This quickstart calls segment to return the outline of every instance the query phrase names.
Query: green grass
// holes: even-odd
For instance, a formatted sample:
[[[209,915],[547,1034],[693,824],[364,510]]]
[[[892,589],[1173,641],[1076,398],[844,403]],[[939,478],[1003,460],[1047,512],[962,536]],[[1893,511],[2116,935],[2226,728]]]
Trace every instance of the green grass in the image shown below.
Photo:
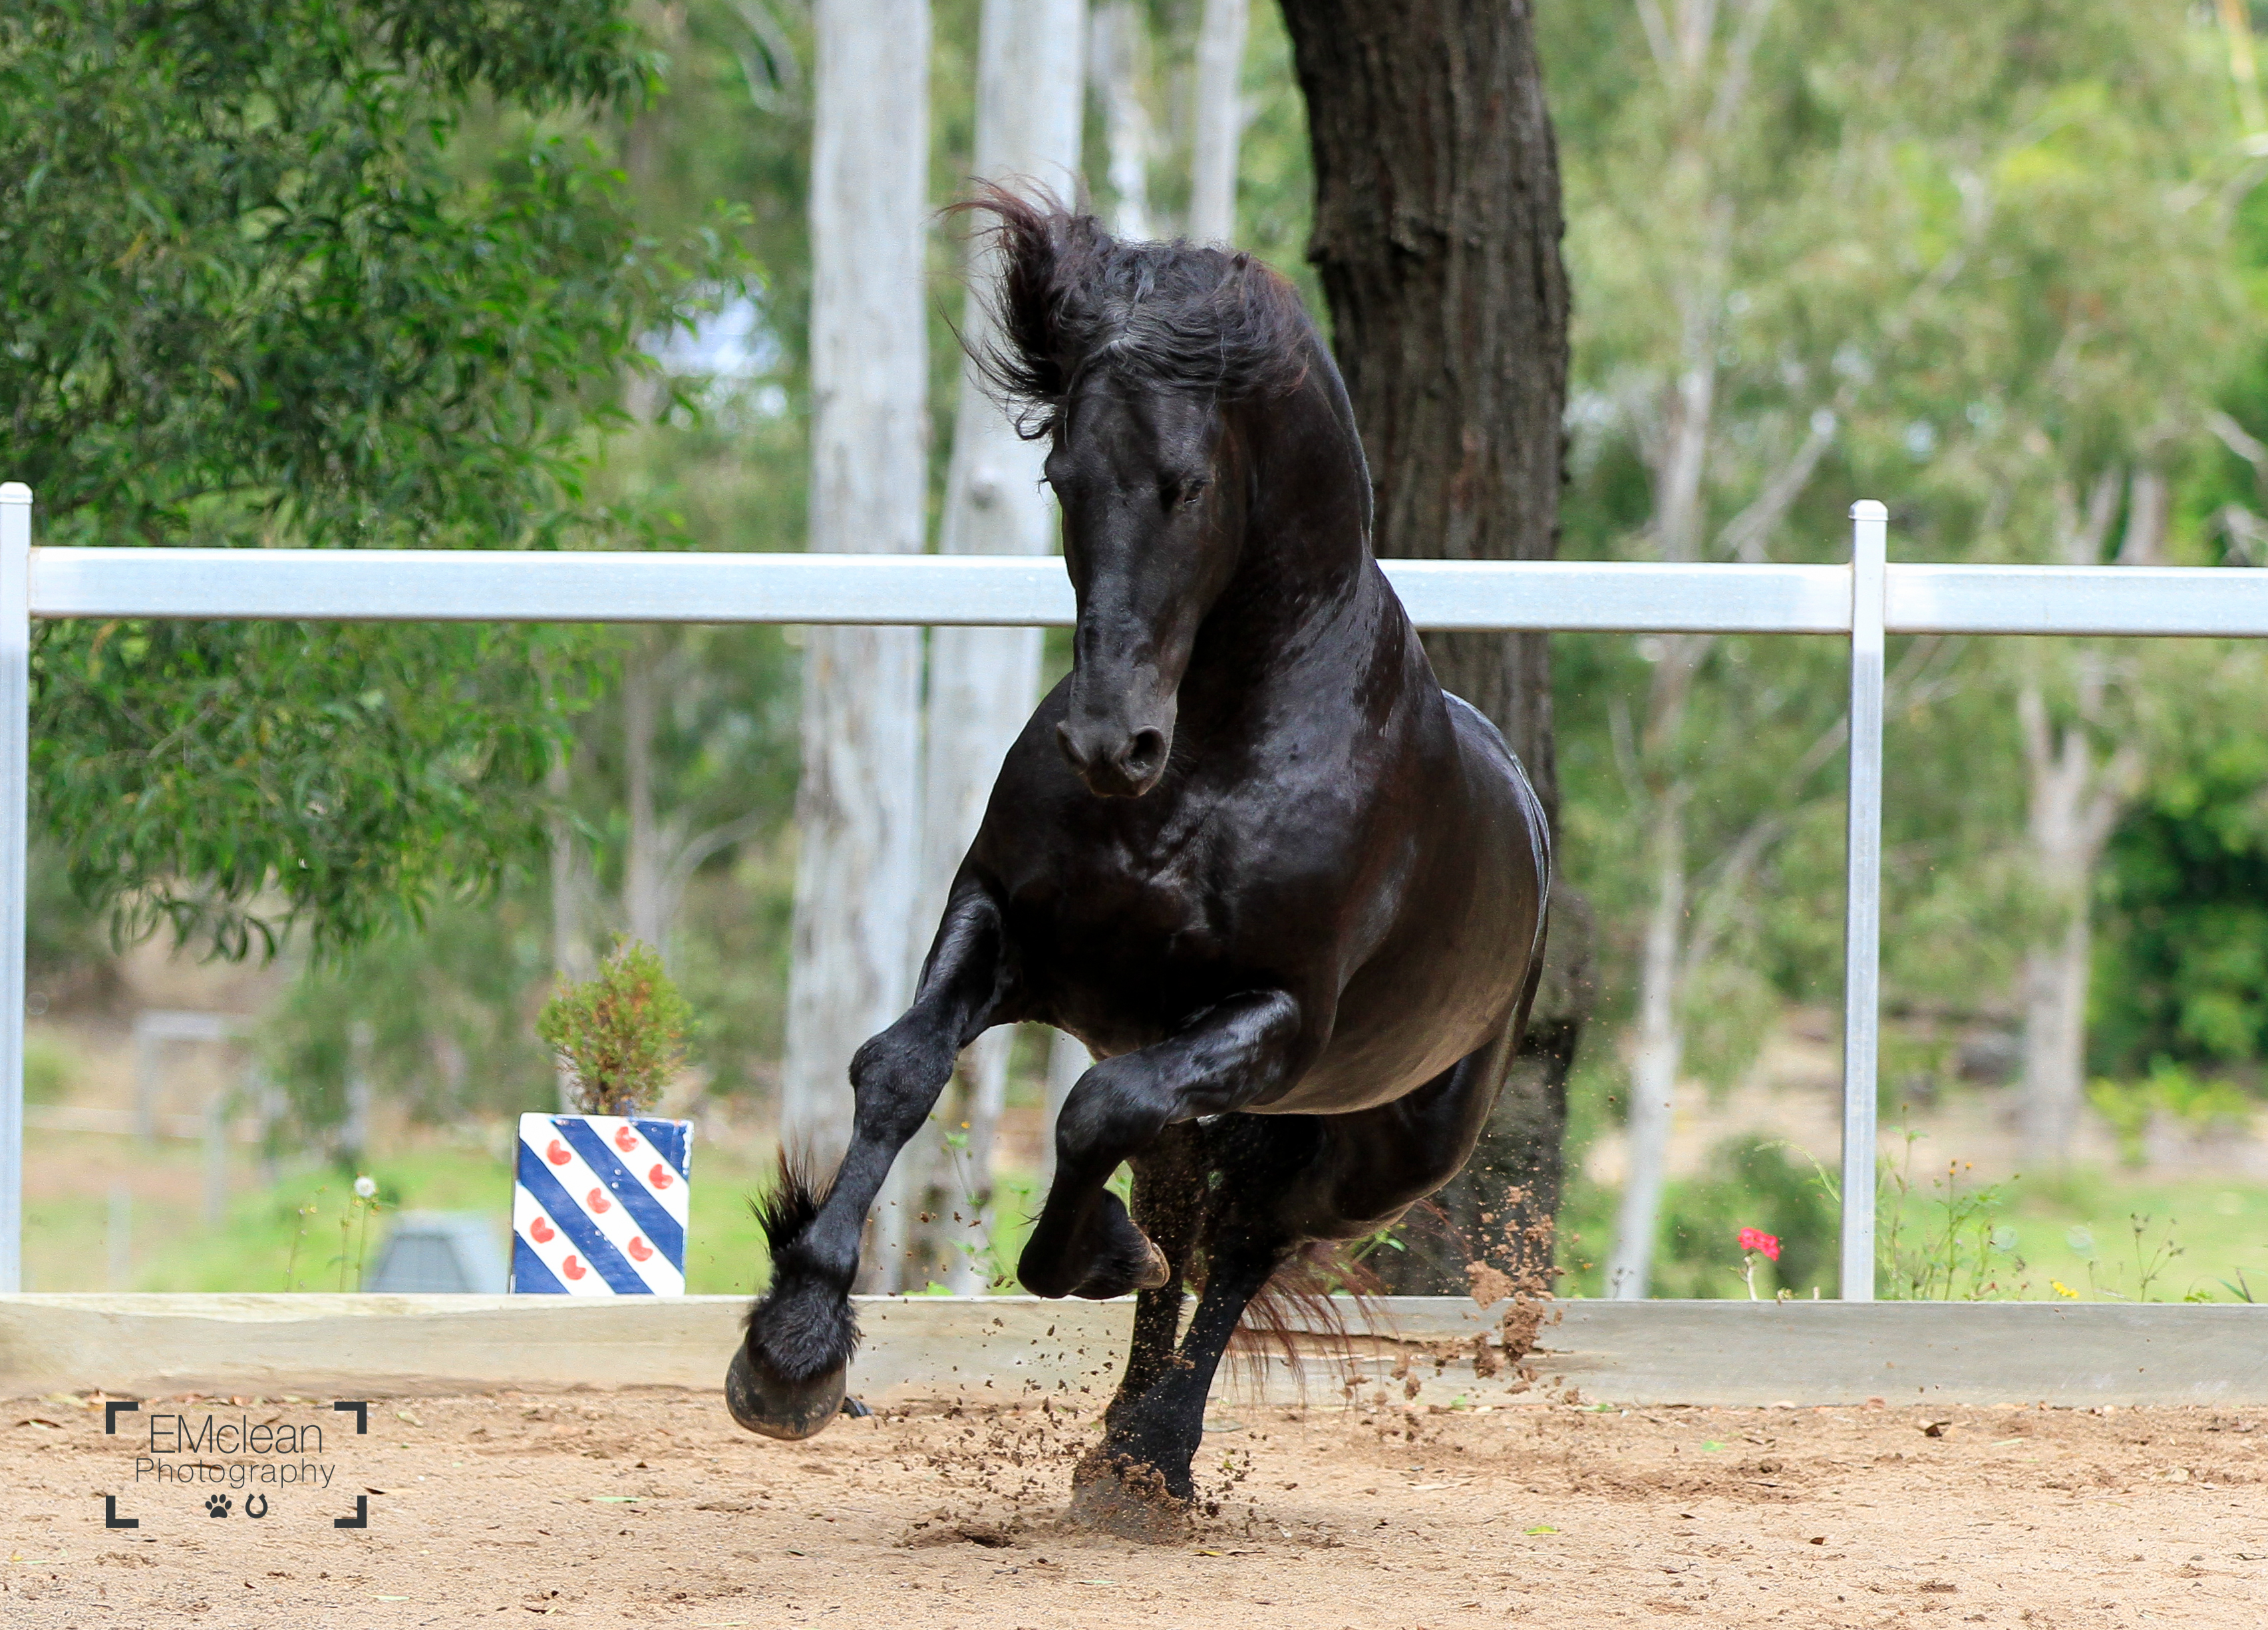
[[[374,1156],[368,1171],[379,1182],[381,1205],[365,1235],[349,1206],[352,1175],[302,1167],[262,1187],[240,1166],[224,1225],[205,1226],[199,1200],[202,1154],[192,1145],[167,1142],[149,1149],[92,1134],[35,1134],[33,1190],[27,1198],[26,1240],[29,1284],[41,1290],[107,1288],[108,1186],[122,1180],[135,1186],[130,1289],[154,1291],[353,1290],[357,1258],[373,1266],[390,1212],[403,1209],[483,1212],[504,1239],[511,1191],[508,1127],[453,1140],[431,1133]],[[1966,1217],[1955,1293],[2064,1301],[2058,1282],[2084,1301],[2268,1299],[2268,1185],[2215,1176],[2186,1179],[2085,1169],[2059,1177],[2011,1179]],[[770,1148],[696,1143],[688,1287],[697,1294],[752,1294],[766,1281],[769,1258],[747,1201],[770,1181]],[[1946,1191],[1918,1171],[1904,1200],[1885,1193],[1882,1233],[1896,1217],[1905,1249],[1945,1265]],[[1027,1174],[1006,1175],[999,1231],[988,1266],[1003,1278],[1019,1253],[1038,1199]],[[1738,1250],[1724,1240],[1722,1272],[1692,1276],[1700,1293],[1742,1297]],[[1565,1249],[1596,1255],[1608,1219],[1577,1213],[1567,1221],[1587,1238]],[[42,1191],[36,1179],[42,1156],[69,1178],[66,1191]],[[1604,1212],[1612,1197],[1576,1195],[1579,1207]],[[1592,1272],[1562,1289],[1596,1294]],[[2138,1262],[2133,1218],[2146,1218]]]
[[[202,1217],[202,1153],[193,1145],[171,1141],[144,1149],[119,1137],[37,1133],[38,1149],[69,1168],[70,1192],[29,1195],[25,1232],[28,1283],[38,1290],[108,1289],[108,1191],[115,1182],[133,1187],[131,1263],[127,1290],[180,1292],[335,1291],[358,1288],[357,1267],[374,1268],[390,1215],[403,1209],[482,1213],[491,1219],[498,1242],[507,1243],[512,1182],[509,1127],[460,1141],[429,1135],[373,1156],[364,1169],[379,1184],[379,1207],[367,1220],[351,1203],[353,1174],[302,1165],[262,1185],[246,1164],[237,1166],[225,1223],[210,1228]],[[754,1294],[768,1278],[769,1257],[747,1201],[770,1183],[775,1155],[769,1147],[743,1148],[696,1141],[687,1267],[688,1290],[696,1294]],[[991,1265],[1013,1264],[1036,1206],[1029,1177],[1009,1173],[1004,1181],[1003,1221]]]
[[[2085,1169],[2051,1177],[2017,1177],[1998,1185],[1999,1199],[1965,1232],[1970,1243],[1997,1234],[1986,1277],[2000,1286],[1996,1294],[2025,1299],[2177,1302],[2184,1300],[2233,1302],[2268,1296],[2268,1186],[2219,1176],[2178,1178]],[[1907,1235],[1944,1236],[1944,1191],[1919,1180],[1901,1209]]]
[[[1904,1193],[1885,1176],[1876,1229],[1883,1262],[1877,1291],[1883,1297],[1912,1294],[1911,1280],[1924,1278],[1932,1298],[1983,1296],[1996,1299],[2172,1302],[2268,1300],[2268,1184],[2221,1174],[2188,1176],[2090,1168],[2045,1176],[2029,1175],[1986,1184],[1964,1169],[1948,1189],[1944,1169],[1923,1167],[1910,1173]],[[1718,1160],[1702,1176],[1673,1180],[1666,1198],[1663,1242],[1657,1254],[1656,1294],[1742,1299],[1738,1225],[1749,1221],[1784,1235],[1784,1266],[1810,1264],[1785,1280],[1793,1296],[1808,1298],[1815,1280],[1831,1296],[1838,1244],[1835,1208],[1823,1192],[1812,1207],[1794,1208],[1782,1196],[1743,1185],[1741,1175]],[[1579,1176],[1568,1185],[1559,1240],[1562,1295],[1603,1294],[1603,1264],[1611,1244],[1617,1192]],[[1758,1287],[1767,1295],[1781,1282],[1778,1272],[1760,1267]],[[1956,1242],[1947,1241],[1948,1218],[1956,1224]],[[1890,1267],[1894,1251],[1908,1282]]]
[[[350,1205],[352,1174],[302,1166],[263,1187],[247,1169],[237,1169],[225,1221],[216,1228],[202,1219],[200,1152],[186,1144],[136,1149],[122,1140],[41,1133],[45,1145],[67,1145],[77,1182],[69,1195],[30,1196],[26,1218],[26,1270],[33,1287],[46,1290],[106,1288],[110,1183],[129,1182],[134,1190],[130,1289],[148,1291],[331,1291],[357,1288],[357,1266],[374,1267],[390,1213],[403,1209],[482,1213],[491,1219],[500,1243],[508,1238],[512,1175],[503,1134],[491,1150],[429,1140],[374,1154],[365,1169],[379,1185],[379,1206],[366,1226]],[[736,1294],[753,1292],[764,1278],[768,1257],[747,1202],[769,1173],[770,1155],[696,1144],[687,1270],[690,1292]]]

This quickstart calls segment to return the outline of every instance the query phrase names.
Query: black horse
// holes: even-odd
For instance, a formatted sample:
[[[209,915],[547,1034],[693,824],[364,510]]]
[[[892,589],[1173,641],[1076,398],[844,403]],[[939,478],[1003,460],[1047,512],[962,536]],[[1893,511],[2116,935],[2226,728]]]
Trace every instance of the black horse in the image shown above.
[[[1030,1292],[1101,1299],[1140,1292],[1125,1375],[1076,1484],[1083,1505],[1187,1498],[1208,1387],[1247,1303],[1308,1243],[1367,1236],[1448,1180],[1468,1158],[1500,1087],[1537,983],[1550,861],[1543,808],[1502,735],[1474,708],[1445,693],[1370,548],[1370,480],[1343,382],[1289,283],[1248,256],[1192,245],[1116,242],[1089,217],[992,189],[972,206],[995,217],[1005,272],[997,298],[1000,347],[982,361],[1048,451],[1078,609],[1072,674],[1042,702],[1005,760],[980,832],[959,871],[910,1009],[856,1053],[854,1137],[825,1191],[788,1182],[768,1205],[775,1274],[728,1373],[727,1401],[741,1425],[779,1438],[810,1436],[838,1412],[857,1332],[849,1299],[866,1215],[895,1158],[927,1117],[961,1050],[990,1025],[1040,1020],[1075,1035],[1099,1060],[1070,1093],[1056,1126],[1057,1176],[1019,1267]],[[1133,1214],[1105,1185],[1122,1162],[1133,1166]],[[1184,1278],[1202,1273],[1202,1296],[1183,1331]]]

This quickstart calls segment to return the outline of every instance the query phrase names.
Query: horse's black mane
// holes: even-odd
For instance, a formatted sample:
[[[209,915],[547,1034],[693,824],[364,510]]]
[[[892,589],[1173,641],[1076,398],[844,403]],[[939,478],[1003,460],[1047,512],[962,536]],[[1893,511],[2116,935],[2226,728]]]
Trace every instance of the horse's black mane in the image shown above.
[[[960,208],[990,215],[1002,272],[991,301],[996,339],[971,350],[979,368],[1028,438],[1046,434],[1075,380],[1092,367],[1149,385],[1233,399],[1286,394],[1305,380],[1314,331],[1294,287],[1280,275],[1248,254],[1189,243],[1123,241],[1113,237],[1089,214],[1074,212],[1044,193],[1034,197],[989,185]]]

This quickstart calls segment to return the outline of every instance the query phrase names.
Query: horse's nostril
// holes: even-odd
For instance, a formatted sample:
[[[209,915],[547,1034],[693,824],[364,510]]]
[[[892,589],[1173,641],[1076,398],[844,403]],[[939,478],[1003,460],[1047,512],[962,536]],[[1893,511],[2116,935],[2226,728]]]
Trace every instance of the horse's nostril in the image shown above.
[[[1137,734],[1122,756],[1122,763],[1130,774],[1138,778],[1148,776],[1161,766],[1166,749],[1164,734],[1155,729],[1144,729]]]
[[[1056,733],[1060,750],[1073,769],[1083,773],[1086,770],[1088,759],[1082,750],[1070,725],[1066,722],[1058,724]]]

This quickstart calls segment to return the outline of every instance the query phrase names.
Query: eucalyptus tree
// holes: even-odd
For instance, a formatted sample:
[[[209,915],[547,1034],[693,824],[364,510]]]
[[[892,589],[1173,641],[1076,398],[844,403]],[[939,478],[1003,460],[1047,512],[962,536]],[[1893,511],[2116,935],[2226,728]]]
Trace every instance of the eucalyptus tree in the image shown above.
[[[743,1091],[771,1079],[778,1058],[786,883],[772,877],[794,785],[794,676],[778,630],[659,628],[545,636],[526,647],[521,677],[563,727],[553,734],[540,809],[549,827],[549,877],[507,868],[495,897],[440,904],[422,927],[386,933],[313,968],[263,1022],[259,1045],[315,1142],[336,1117],[357,1033],[369,1080],[423,1115],[528,1107],[546,1066],[526,1019],[551,970],[587,975],[593,948],[623,928],[666,946],[703,1012],[702,1066],[714,1090]],[[644,75],[635,102],[576,104],[551,114],[555,133],[601,166],[620,163],[627,184],[615,203],[627,243],[705,245],[678,297],[684,321],[631,328],[624,354],[588,380],[589,407],[571,453],[581,531],[615,547],[792,549],[802,535],[803,437],[792,404],[800,387],[806,44],[767,6],[698,0],[691,5],[631,5],[623,41]],[[509,107],[470,105],[444,156],[457,178],[508,161],[520,136]],[[690,894],[694,932],[678,931]]]
[[[2213,442],[2217,397],[2245,328],[2229,232],[2232,208],[2258,179],[2240,144],[2248,118],[2218,26],[2168,0],[2159,4],[2067,7],[2048,31],[1991,8],[1964,23],[1959,46],[1994,55],[2023,37],[2025,74],[1992,73],[1945,53],[1937,85],[1977,108],[1955,181],[1975,246],[1970,272],[1946,283],[1924,321],[1941,360],[1904,405],[1910,484],[1948,522],[1934,536],[1979,557],[2080,566],[2160,564],[2199,545],[2174,523],[2172,482]],[[2147,776],[2167,769],[2168,690],[2194,667],[2193,654],[2148,643],[2027,640],[1978,653],[2023,790],[2021,836],[2011,835],[2025,874],[2015,995],[2023,1029],[2023,1133],[2030,1161],[2067,1159],[2082,1105],[2095,902],[2105,846]]]
[[[1238,162],[1244,118],[1242,74],[1249,21],[1248,0],[1204,0],[1197,36],[1191,128],[1191,190],[1187,236],[1199,242],[1231,243],[1235,240]]]
[[[1381,556],[1545,559],[1555,552],[1567,362],[1567,284],[1558,250],[1562,226],[1557,158],[1538,68],[1532,6],[1447,0],[1391,10],[1336,0],[1283,0],[1282,10],[1306,106],[1315,195],[1309,252],[1330,310],[1334,347],[1362,434],[1375,497],[1374,542]],[[1453,1230],[1423,1248],[1395,1256],[1397,1289],[1462,1288],[1467,1260],[1484,1260],[1527,1282],[1547,1282],[1560,1183],[1565,1081],[1581,1014],[1580,911],[1555,898],[1552,954],[1524,1051],[1469,1168],[1441,1197]],[[1556,808],[1548,645],[1541,635],[1428,637],[1427,648],[1445,687],[1475,704],[1504,730],[1548,804]]]
[[[821,552],[920,553],[925,542],[927,342],[922,286],[928,197],[930,13],[927,0],[819,0],[814,9],[814,118],[810,190],[810,549]],[[799,841],[781,1096],[781,1136],[826,1168],[838,1156],[850,1132],[843,1072],[854,1050],[902,1009],[915,972],[914,919],[920,871],[920,700],[922,641],[918,629],[824,626],[806,631],[802,683],[802,772],[795,804]],[[897,1257],[877,1251],[868,1258],[894,1273]],[[901,1209],[893,1192],[884,1197],[886,1219]]]
[[[1136,0],[1101,0],[1091,15],[1089,76],[1101,115],[1104,146],[1103,173],[1110,202],[1105,218],[1113,233],[1125,240],[1142,240],[1159,235],[1161,229],[1150,197],[1150,173],[1162,144],[1148,104],[1155,51],[1146,11]]]
[[[1894,321],[1911,269],[1869,277],[1827,258],[1842,247],[1860,267],[1883,266],[1896,222],[1868,214],[1883,161],[1875,98],[1823,103],[1815,86],[1836,83],[1852,45],[1836,27],[1778,10],[1768,0],[1644,2],[1613,21],[1568,21],[1557,62],[1581,133],[1570,140],[1571,239],[1577,283],[1580,457],[1595,468],[1616,454],[1634,461],[1639,478],[1611,549],[1668,561],[1767,558],[1858,399],[1859,381],[1833,358]],[[1756,650],[1757,662],[1733,661],[1712,637],[1674,634],[1644,641],[1643,703],[1613,719],[1618,779],[1627,797],[1622,876],[1639,880],[1625,1178],[1608,1276],[1609,1294],[1645,1295],[1675,1105],[1695,999],[1723,1011],[1726,992],[1707,986],[1738,904],[1839,743],[1837,716],[1785,704],[1808,689],[1781,684],[1785,662],[1810,653]],[[1776,726],[1794,732],[1747,815],[1726,822],[1724,801],[1703,793],[1714,763],[1764,720],[1742,718],[1738,675],[1762,672]]]
[[[1934,18],[1858,9],[1801,18],[1765,0],[1645,2],[1625,14],[1565,16],[1555,40],[1555,92],[1570,130],[1571,252],[1579,293],[1575,412],[1580,523],[1599,548],[1668,561],[1764,559],[1841,549],[1841,525],[1804,508],[1814,479],[1830,455],[1845,458],[1931,358],[1916,330],[1970,262],[1979,223],[1956,208],[1917,232],[1917,176],[1939,185],[1955,156],[1915,139],[1918,109],[1943,92],[1931,82]],[[1593,858],[1635,963],[1624,1179],[1606,1284],[1610,1295],[1646,1294],[1671,1127],[1696,1018],[1756,1014],[1767,997],[1752,958],[1733,955],[1777,845],[1816,815],[1843,730],[1829,655],[1795,641],[1755,644],[1683,634],[1638,642],[1638,703],[1608,709],[1616,816],[1592,828],[1609,851]],[[1948,142],[1976,130],[1940,110],[1932,114]]]
[[[2165,490],[2148,435],[2179,440],[2177,400],[2196,402],[2198,345],[2218,304],[2199,196],[2183,197],[2193,151],[2173,111],[2195,92],[2195,34],[2179,7],[1999,5],[1845,9],[1803,18],[1759,4],[1639,5],[1619,19],[1564,14],[1553,89],[1570,134],[1571,241],[1579,295],[1576,523],[1603,548],[1675,560],[1841,554],[1845,501],[1812,491],[1823,468],[1897,501],[1898,537],[1940,557],[2008,553],[2007,518],[2026,513],[2032,558],[2100,557],[2117,519],[2136,558],[2157,549]],[[1826,918],[1829,898],[1768,899],[1775,857],[1793,837],[1816,851],[1843,726],[1836,712],[1795,702],[1840,694],[1831,655],[1789,640],[1761,645],[1683,636],[1640,643],[1642,704],[1606,719],[1613,789],[1580,819],[1621,852],[1594,857],[1636,969],[1626,1176],[1608,1290],[1644,1294],[1673,1110],[1697,1023],[1748,1031],[1771,999],[1769,940],[1811,945],[1813,981],[1832,940],[1794,918]],[[2001,717],[2029,718],[2041,794],[2064,796],[2082,835],[2102,778],[2049,720],[2086,696],[2051,686],[2036,706],[2002,692]],[[1937,643],[1903,645],[1893,709],[1922,710],[1992,690],[1975,653]],[[1977,781],[2016,784],[2022,759],[2003,728],[1970,740],[1968,798],[1933,805],[1947,822],[1989,823],[2000,808]],[[2007,844],[1970,835],[1964,849],[1992,872]],[[2013,749],[1999,769],[1976,763],[1984,740]],[[1979,891],[1989,881],[1973,870],[1944,887]],[[1728,1069],[1753,1049],[1735,1045],[1710,1061]],[[2067,921],[2057,927],[2057,955],[2069,967]]]
[[[1037,701],[1042,649],[1040,630],[943,627],[931,631],[926,718],[924,865],[915,932],[923,935],[942,911],[953,877],[976,831],[1003,761]],[[1085,0],[988,0],[980,11],[973,159],[976,175],[1000,185],[1036,185],[1066,195],[1078,189],[1088,18]],[[1057,545],[1057,508],[1042,476],[1045,449],[991,397],[977,360],[996,343],[991,301],[1000,266],[994,237],[981,232],[969,239],[961,339],[970,353],[961,371],[938,548],[944,554],[1049,555]],[[906,1156],[917,1192],[924,1163],[932,1166],[948,1191],[931,1213],[961,1219],[950,1234],[941,1229],[947,1287],[964,1294],[986,1289],[990,1275],[973,1242],[989,1238],[994,1213],[993,1153],[1016,1030],[999,1026],[972,1044],[940,1111],[952,1137],[924,1140]]]

